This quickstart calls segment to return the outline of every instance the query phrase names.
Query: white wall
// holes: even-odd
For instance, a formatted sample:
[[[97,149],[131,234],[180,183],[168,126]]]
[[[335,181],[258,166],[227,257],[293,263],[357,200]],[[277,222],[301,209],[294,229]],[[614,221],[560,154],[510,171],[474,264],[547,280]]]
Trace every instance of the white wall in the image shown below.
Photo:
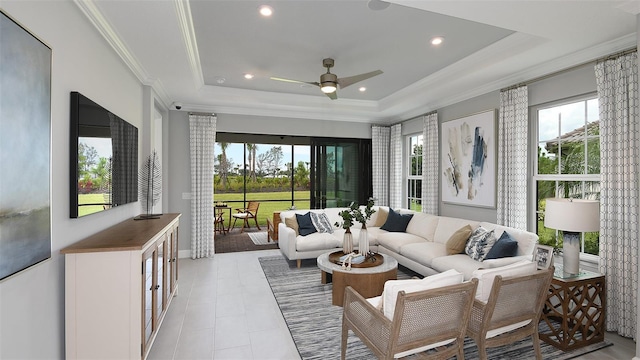
[[[69,219],[69,107],[71,91],[79,91],[127,121],[139,127],[142,133],[142,86],[71,1],[13,1],[0,0],[1,8],[52,48],[52,95],[51,104],[52,114],[51,171],[52,255],[50,259],[0,282],[0,359],[64,359],[64,258],[59,254],[59,250],[91,234],[136,215],[141,211],[138,203],[130,204],[78,219]]]

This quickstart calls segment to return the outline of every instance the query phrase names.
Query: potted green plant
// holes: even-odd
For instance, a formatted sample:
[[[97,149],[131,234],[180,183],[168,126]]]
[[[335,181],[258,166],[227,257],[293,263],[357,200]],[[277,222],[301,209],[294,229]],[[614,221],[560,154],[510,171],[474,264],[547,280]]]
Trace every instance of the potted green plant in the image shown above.
[[[335,226],[344,228],[346,230],[343,239],[343,252],[346,254],[353,252],[353,236],[350,229],[355,223],[357,220],[362,226],[360,231],[359,246],[360,253],[365,254],[369,253],[368,233],[367,232],[366,223],[376,211],[373,209],[374,201],[371,197],[367,202],[367,205],[362,209],[359,205],[352,201],[348,208],[339,213],[343,220],[342,224],[336,221]]]

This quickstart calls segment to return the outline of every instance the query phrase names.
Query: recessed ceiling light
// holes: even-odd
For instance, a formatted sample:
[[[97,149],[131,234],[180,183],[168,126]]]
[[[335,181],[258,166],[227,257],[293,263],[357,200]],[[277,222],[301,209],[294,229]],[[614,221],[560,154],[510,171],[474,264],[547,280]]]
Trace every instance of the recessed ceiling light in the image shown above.
[[[267,5],[263,5],[259,7],[259,12],[262,16],[266,17],[270,17],[273,13],[273,8]]]
[[[368,3],[368,8],[371,10],[378,11],[383,10],[389,7],[390,3],[385,1],[379,0],[369,0]]]
[[[250,79],[254,78],[254,75],[250,73],[245,73],[244,76],[245,79]]]
[[[365,92],[366,91],[366,87],[362,86],[364,87],[360,87],[359,90],[361,92]]]
[[[227,80],[223,77],[216,77],[215,80],[218,84],[222,84]]]
[[[431,44],[434,45],[439,45],[443,43],[444,39],[444,38],[439,36],[437,37],[433,37],[431,40]]]

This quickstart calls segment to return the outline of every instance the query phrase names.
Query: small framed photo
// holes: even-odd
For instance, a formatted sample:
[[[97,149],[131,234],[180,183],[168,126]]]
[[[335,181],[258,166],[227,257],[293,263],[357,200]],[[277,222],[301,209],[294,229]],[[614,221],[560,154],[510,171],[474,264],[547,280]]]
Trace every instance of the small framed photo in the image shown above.
[[[553,263],[553,247],[545,245],[537,244],[534,250],[534,257],[533,259],[536,263],[538,269],[548,269]]]

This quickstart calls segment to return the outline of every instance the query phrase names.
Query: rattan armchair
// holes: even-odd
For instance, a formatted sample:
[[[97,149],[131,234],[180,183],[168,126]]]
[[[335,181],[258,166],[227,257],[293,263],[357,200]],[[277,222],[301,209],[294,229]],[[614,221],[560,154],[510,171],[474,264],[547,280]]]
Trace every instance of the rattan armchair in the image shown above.
[[[403,357],[415,354],[420,358],[429,359],[447,359],[455,355],[459,359],[464,359],[463,348],[465,334],[478,280],[474,279],[469,282],[422,291],[407,293],[399,291],[392,321],[388,319],[383,313],[350,287],[345,288],[343,312],[341,359],[345,360],[348,333],[350,329],[380,359],[390,359]],[[424,353],[429,350],[429,354]]]
[[[260,204],[259,202],[249,201],[246,208],[239,209],[241,208],[234,209],[237,211],[232,216],[234,219],[233,223],[232,228],[235,228],[236,221],[239,219],[243,219],[243,226],[241,230],[242,233],[245,228],[250,228],[248,219],[254,219],[255,224],[258,230],[261,230],[257,220],[257,217]]]
[[[489,297],[486,303],[475,298],[472,313],[467,331],[467,335],[474,340],[478,347],[479,357],[483,360],[487,359],[486,348],[502,346],[531,336],[537,359],[542,359],[538,334],[538,325],[542,309],[547,298],[550,284],[553,274],[553,266],[549,269],[537,271],[531,275],[501,278],[498,274],[494,279]]]

